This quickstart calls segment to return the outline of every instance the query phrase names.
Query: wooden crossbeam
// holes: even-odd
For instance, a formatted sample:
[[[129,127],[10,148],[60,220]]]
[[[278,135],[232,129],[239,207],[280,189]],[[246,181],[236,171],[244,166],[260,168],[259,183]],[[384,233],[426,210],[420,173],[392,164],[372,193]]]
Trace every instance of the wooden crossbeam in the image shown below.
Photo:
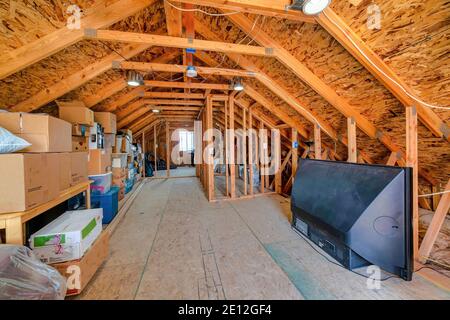
[[[238,12],[242,12],[273,17],[292,20],[294,21],[305,22],[313,24],[316,23],[314,17],[306,15],[303,12],[294,10],[287,9],[287,6],[291,4],[291,1],[287,0],[269,0],[265,1],[257,0],[194,0],[180,0],[178,2],[194,4],[201,6],[205,6]]]
[[[167,99],[192,99],[190,100],[197,99],[204,100],[206,96],[202,93],[187,93],[167,92],[156,92],[152,91],[154,92],[145,92],[144,97],[147,98],[153,98],[158,99],[156,98]]]
[[[6,53],[0,55],[0,80],[27,67],[83,39],[85,32],[81,29],[69,29],[66,26],[42,37],[37,40]],[[157,2],[156,0],[121,0],[107,6],[108,1],[103,1],[104,8],[98,8],[98,10],[92,10],[93,13],[81,19],[81,26],[94,29],[107,27]]]
[[[226,91],[230,90],[230,85],[228,84],[224,84],[202,83],[187,83],[181,82],[161,81],[157,81],[152,80],[148,81],[144,81],[144,85],[150,87],[174,88],[199,89],[204,89],[219,90]]]
[[[227,53],[233,53],[260,56],[272,56],[274,51],[270,48],[266,48],[257,46],[227,43],[218,41],[212,41],[192,39],[177,37],[165,36],[154,34],[140,33],[111,30],[85,29],[85,38],[87,39],[117,42],[131,43],[174,48],[181,48],[185,49],[192,48],[199,50],[211,51]]]
[[[181,100],[161,99],[147,99],[146,98],[145,103],[152,105],[165,105],[170,106],[168,105],[187,106],[203,106],[205,102],[200,101],[190,100]]]
[[[126,70],[138,70],[152,72],[150,71],[157,72],[182,73],[186,73],[187,65],[166,64],[152,63],[139,62],[127,61],[122,62],[113,62],[114,66]],[[199,74],[230,77],[254,77],[255,73],[250,71],[244,70],[239,70],[220,68],[204,67],[200,66],[196,66],[196,69]]]
[[[415,96],[414,92],[375,52],[330,8],[326,8],[324,12],[316,17],[317,22],[326,30],[355,58],[373,75],[406,107],[416,104],[417,106],[418,115],[421,122],[437,137],[442,137],[450,142],[450,129],[443,120],[430,109],[420,104],[409,96],[411,95]]]

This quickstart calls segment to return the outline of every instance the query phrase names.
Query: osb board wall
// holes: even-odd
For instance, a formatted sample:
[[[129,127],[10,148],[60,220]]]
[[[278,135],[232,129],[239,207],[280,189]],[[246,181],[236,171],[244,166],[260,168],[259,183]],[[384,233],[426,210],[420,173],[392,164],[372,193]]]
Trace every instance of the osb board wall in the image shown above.
[[[0,0],[0,52],[7,52],[13,50],[40,38],[64,26],[68,17],[67,8],[71,5],[76,5],[81,9],[82,15],[87,15],[96,10],[99,10],[107,4],[115,3],[118,0],[111,0],[107,1],[103,0],[50,0]]]

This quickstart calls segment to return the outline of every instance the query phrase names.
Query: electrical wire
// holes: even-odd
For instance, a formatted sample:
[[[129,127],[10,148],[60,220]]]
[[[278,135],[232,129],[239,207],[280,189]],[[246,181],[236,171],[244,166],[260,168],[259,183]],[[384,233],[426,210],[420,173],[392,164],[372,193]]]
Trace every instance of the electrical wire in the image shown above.
[[[388,75],[376,65],[371,61],[371,60],[348,35],[346,31],[341,28],[334,20],[329,17],[325,11],[321,13],[338,28],[346,37],[353,45],[367,60],[367,61],[381,73],[395,84],[407,95],[412,99],[427,107],[432,108],[446,110],[450,110],[450,107],[440,106],[436,106],[428,103],[416,97],[412,94],[409,93],[404,87],[391,77]]]
[[[214,14],[216,13],[210,13],[201,9],[193,8],[195,9],[187,9],[178,7],[173,4],[169,1],[168,0],[164,0],[165,2],[174,8],[180,11],[187,12],[199,12],[210,16],[219,17],[224,16],[228,16],[241,13],[242,12],[236,11],[235,11],[227,13],[223,13],[219,14],[220,13]]]
[[[428,194],[419,195],[418,197],[431,197],[436,195],[440,195],[448,193],[450,193],[450,190],[446,190],[446,191],[439,192]]]

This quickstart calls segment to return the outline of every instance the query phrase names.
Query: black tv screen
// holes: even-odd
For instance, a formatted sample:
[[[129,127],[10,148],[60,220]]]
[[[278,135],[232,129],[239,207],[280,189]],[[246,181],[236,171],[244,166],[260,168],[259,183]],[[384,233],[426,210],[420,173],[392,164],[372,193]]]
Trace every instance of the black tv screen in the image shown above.
[[[292,191],[291,207],[293,214],[293,227],[310,239],[348,268],[352,269],[371,264],[376,265],[407,280],[411,280],[412,270],[412,214],[411,169],[398,167],[306,159],[300,159]]]

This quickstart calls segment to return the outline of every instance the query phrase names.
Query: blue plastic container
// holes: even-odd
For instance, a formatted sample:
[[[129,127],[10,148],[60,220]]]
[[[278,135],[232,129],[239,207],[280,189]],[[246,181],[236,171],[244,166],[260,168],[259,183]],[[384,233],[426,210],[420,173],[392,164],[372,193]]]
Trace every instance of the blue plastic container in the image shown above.
[[[116,186],[112,186],[109,192],[105,194],[91,195],[91,208],[103,208],[103,218],[102,223],[107,224],[111,222],[116,215],[118,211],[118,193],[120,189]]]
[[[129,193],[132,189],[134,185],[134,179],[126,179],[125,182],[125,194]]]

